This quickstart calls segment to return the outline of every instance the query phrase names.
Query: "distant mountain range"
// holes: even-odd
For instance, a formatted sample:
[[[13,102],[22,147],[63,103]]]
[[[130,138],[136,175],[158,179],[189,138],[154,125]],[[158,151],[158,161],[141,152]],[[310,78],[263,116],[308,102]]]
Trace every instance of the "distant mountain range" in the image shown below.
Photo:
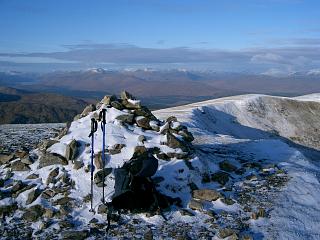
[[[318,71],[306,72],[298,72],[285,76],[279,77],[261,74],[222,72],[204,71],[188,71],[184,69],[168,70],[142,69],[109,70],[99,68],[82,71],[65,71],[46,73],[28,73],[12,72],[0,73],[0,86],[11,87],[36,92],[47,93],[43,96],[49,96],[55,100],[60,99],[54,95],[47,95],[49,93],[58,94],[71,97],[66,101],[80,101],[76,104],[72,104],[66,109],[72,109],[79,112],[80,106],[84,105],[83,101],[88,102],[95,102],[103,97],[104,95],[118,93],[123,90],[129,91],[140,99],[151,109],[158,109],[210,99],[241,94],[254,93],[287,96],[297,96],[316,92],[320,92],[320,75]],[[4,104],[14,104],[24,102],[30,109],[30,105],[26,97],[20,99],[16,96],[9,96],[2,92],[1,101],[7,102]],[[69,117],[55,117],[56,120],[71,118]],[[18,122],[24,119],[18,118]]]
[[[72,120],[75,115],[83,110],[87,103],[85,101],[61,95],[49,93],[41,93],[31,92],[5,87],[0,87],[0,124],[11,123],[37,123],[60,122],[66,122]]]

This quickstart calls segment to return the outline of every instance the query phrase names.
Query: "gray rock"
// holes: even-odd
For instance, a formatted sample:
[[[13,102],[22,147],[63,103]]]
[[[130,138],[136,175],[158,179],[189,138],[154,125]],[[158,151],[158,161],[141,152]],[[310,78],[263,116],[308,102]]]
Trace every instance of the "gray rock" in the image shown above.
[[[168,146],[174,149],[180,148],[184,152],[189,152],[189,148],[185,145],[186,144],[177,138],[172,134],[168,132],[166,136],[167,136],[167,144],[166,142],[167,146]]]
[[[108,95],[104,96],[104,97],[101,101],[102,104],[110,105],[112,101],[116,101],[117,99],[118,98],[114,95]]]
[[[199,211],[203,210],[203,203],[201,201],[193,199],[191,199],[188,205],[190,209],[195,210],[199,210]]]
[[[34,222],[36,221],[44,214],[45,210],[41,205],[35,205],[33,206],[32,206],[25,211],[22,216],[23,219],[28,222]]]
[[[237,170],[237,167],[230,163],[229,161],[225,160],[219,163],[219,165],[220,169],[225,171],[228,172],[233,172]]]
[[[101,169],[103,168],[102,157],[102,152],[97,152],[99,153],[95,154],[94,161],[94,165],[97,169]]]
[[[136,99],[133,95],[126,91],[122,91],[120,95],[121,99],[124,100],[132,99],[132,100]]]
[[[134,116],[133,114],[124,114],[117,116],[116,119],[123,122],[130,124],[133,124]]]
[[[101,170],[97,172],[94,176],[94,180],[95,184],[99,187],[102,187],[103,185],[104,180],[103,177],[103,171],[104,173],[104,177],[108,176],[112,171],[112,168],[106,168],[103,170]]]
[[[141,108],[133,110],[134,115],[137,116],[142,116],[154,121],[158,120],[157,119],[147,107],[142,106]]]
[[[137,125],[142,128],[147,130],[150,129],[151,129],[150,123],[150,119],[149,119],[145,117],[139,116],[141,117],[137,117],[135,120]]]
[[[170,158],[166,153],[161,153],[163,152],[156,154],[157,158],[163,160],[167,161],[171,159]]]
[[[53,198],[56,194],[54,190],[50,189],[47,189],[43,191],[41,196],[46,199],[48,199]]]
[[[70,218],[70,221],[69,219],[66,219],[62,220],[58,223],[61,229],[73,228],[74,227],[74,223],[73,223]],[[75,235],[75,237],[76,237],[78,238],[71,237],[73,236],[72,234],[68,235],[70,234],[63,235],[63,232],[62,235],[63,239],[79,239],[78,236]],[[73,233],[74,232],[78,232],[76,231],[66,231],[64,232],[69,232]]]
[[[74,163],[73,167],[76,171],[77,170],[83,167],[84,165],[84,163],[80,161],[74,161]]]
[[[187,130],[185,129],[178,132],[178,134],[182,136],[184,141],[191,142],[195,139],[194,138],[192,134],[193,133],[191,133]]]
[[[180,209],[179,211],[182,216],[195,216],[195,214],[191,211],[188,209]]]
[[[98,206],[98,212],[97,210],[98,214],[106,214],[108,211],[108,209],[106,205],[102,204]]]
[[[86,116],[91,112],[95,111],[96,110],[96,106],[92,104],[91,104],[87,106],[86,106],[81,114],[81,117],[85,117]]]
[[[35,179],[39,178],[39,174],[33,173],[34,174],[30,174],[29,177],[28,175],[26,179]]]
[[[47,186],[48,185],[51,183],[55,183],[55,177],[58,176],[59,172],[59,167],[57,167],[51,171],[48,175],[46,182]]]
[[[14,154],[7,155],[3,154],[0,154],[0,164],[3,165],[1,164],[6,164],[10,162],[10,161],[14,159]]]
[[[229,237],[234,234],[235,234],[235,231],[231,229],[227,228],[222,228],[224,229],[219,229],[218,236],[223,239]]]
[[[68,165],[68,160],[64,157],[58,154],[53,153],[44,153],[40,158],[39,163],[39,167],[41,168],[47,166],[58,164],[64,165]]]
[[[214,190],[210,189],[197,189],[199,190],[194,190],[192,193],[193,198],[199,199],[200,200],[211,201],[215,201],[221,197],[221,194],[218,192]]]
[[[185,159],[189,159],[189,153],[185,152],[179,153],[174,153],[176,152],[170,153],[170,152],[166,154],[169,158]]]
[[[26,164],[24,163],[19,160],[18,161],[12,162],[11,165],[11,169],[14,171],[26,171],[30,170],[30,167]]]
[[[138,138],[138,141],[143,143],[144,142],[146,141],[146,137],[144,135],[140,135]]]
[[[28,205],[37,199],[39,195],[40,195],[42,191],[39,189],[33,189],[30,193],[29,191],[28,197],[26,201],[27,206]]]
[[[167,123],[176,122],[178,121],[176,117],[175,116],[171,116],[167,118],[166,121]]]
[[[25,164],[29,165],[33,164],[33,158],[32,157],[28,155],[28,156],[25,157],[21,159],[21,162]]]
[[[114,145],[110,148],[108,150],[109,154],[113,155],[115,154],[119,154],[121,152],[122,148],[123,148],[127,145],[123,144],[116,144]]]
[[[50,140],[45,140],[41,142],[38,146],[39,150],[43,152],[44,152],[50,147],[59,141],[55,140],[49,139]]]
[[[17,203],[12,203],[14,204],[5,205],[1,205],[0,208],[0,217],[2,218],[3,216],[7,216],[14,212],[14,211],[18,209]]]
[[[73,240],[79,240],[86,239],[89,235],[89,231],[87,230],[80,230],[78,231],[74,230],[70,230],[68,231],[64,231],[61,233],[62,239]]]
[[[116,101],[112,101],[111,104],[111,106],[119,110],[123,110],[124,108],[124,107],[120,102]]]
[[[74,139],[67,145],[66,150],[65,158],[68,160],[72,160],[76,159],[76,158],[78,154],[78,149],[77,145],[78,145],[77,141]]]
[[[60,198],[54,201],[53,204],[54,205],[72,205],[72,203],[74,200],[73,198],[69,197],[64,197]]]
[[[151,229],[147,230],[144,234],[144,235],[143,239],[146,240],[153,240],[153,233]]]

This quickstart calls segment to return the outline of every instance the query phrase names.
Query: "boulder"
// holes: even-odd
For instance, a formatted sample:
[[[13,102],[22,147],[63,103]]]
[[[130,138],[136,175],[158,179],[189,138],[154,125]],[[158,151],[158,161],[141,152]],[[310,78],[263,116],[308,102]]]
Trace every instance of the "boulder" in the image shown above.
[[[14,212],[14,211],[18,209],[17,203],[14,203],[6,205],[5,204],[0,206],[0,217],[3,218],[3,216],[7,216]]]
[[[158,120],[157,119],[147,107],[141,106],[143,107],[133,110],[134,115],[137,116],[142,116],[154,121]]]
[[[135,118],[136,124],[140,127],[147,130],[150,129],[151,129],[150,123],[150,119],[149,119],[145,117],[139,116]]]
[[[117,97],[114,95],[108,95],[104,96],[104,97],[101,101],[102,104],[110,105],[111,103],[112,102],[117,100]]]
[[[33,189],[30,193],[29,191],[28,197],[26,201],[27,206],[28,205],[37,199],[39,195],[40,195],[42,191],[41,190],[36,188],[37,189]]]
[[[12,171],[26,171],[30,170],[30,167],[26,164],[22,162],[19,159],[18,161],[12,162],[10,168],[11,166]]]
[[[97,152],[99,153],[95,154],[94,161],[94,165],[97,169],[101,169],[103,168],[102,157],[102,152]]]
[[[118,101],[112,101],[111,104],[111,106],[119,110],[123,110],[124,108],[124,106]]]
[[[81,114],[81,117],[85,117],[86,116],[91,112],[95,111],[96,110],[96,106],[92,104],[91,104],[87,106],[86,106]]]
[[[122,100],[126,100],[130,99],[135,100],[136,99],[133,95],[126,91],[122,91],[120,95],[120,96]]]
[[[219,171],[211,175],[211,180],[215,182],[217,182],[221,184],[223,187],[229,180],[229,176],[231,176],[227,173],[222,171]]]
[[[28,222],[34,222],[36,221],[44,214],[45,210],[41,205],[35,205],[33,206],[32,206],[25,211],[22,216],[23,219]]]
[[[222,228],[224,229],[219,229],[218,234],[219,238],[223,238],[222,239],[229,237],[234,234],[235,234],[235,231],[231,229],[227,228]]]
[[[176,117],[175,116],[171,116],[167,118],[166,121],[167,123],[176,122],[178,121]]]
[[[189,148],[185,145],[185,143],[177,138],[172,134],[168,132],[167,133],[167,144],[166,142],[167,146],[168,146],[174,149],[180,148],[183,152],[189,152]]]
[[[74,139],[67,145],[66,149],[65,158],[68,160],[72,160],[76,159],[76,158],[78,154],[78,144],[76,140]]]
[[[192,142],[194,139],[193,135],[192,134],[192,133],[185,129],[180,131],[179,130],[178,134],[183,137],[183,140],[188,142]]]
[[[140,135],[138,138],[138,141],[143,143],[144,142],[146,141],[146,137],[144,135]]]
[[[29,175],[29,177],[28,175],[26,179],[35,179],[39,178],[39,174],[33,173]]]
[[[167,161],[171,159],[170,158],[166,153],[161,152],[161,153],[156,154],[157,158],[163,160]]]
[[[112,171],[112,168],[106,168],[103,170],[101,170],[97,172],[94,176],[94,181],[95,183],[98,187],[102,187],[103,185],[104,180],[103,178],[103,174],[104,172],[104,177],[108,176]]]
[[[47,185],[51,184],[49,183],[54,183],[56,175],[57,177],[59,173],[59,168],[57,167],[51,171],[48,175],[46,182]]]
[[[133,114],[123,114],[118,116],[117,115],[116,119],[122,122],[128,123],[129,124],[133,124],[134,116]]]
[[[29,153],[28,152],[26,149],[19,149],[21,150],[17,150],[15,153],[15,155],[16,157],[21,159],[27,156],[28,156]]]
[[[43,152],[44,152],[50,147],[59,141],[55,140],[49,139],[50,140],[45,140],[41,142],[38,146],[39,150]]]
[[[0,154],[0,165],[9,163],[10,161],[14,159],[14,154],[7,155],[3,154]]]
[[[106,214],[108,211],[108,209],[106,205],[104,204],[100,204],[98,207],[98,212],[97,210],[98,214]]]
[[[218,192],[214,190],[210,189],[197,189],[199,190],[194,190],[192,193],[192,197],[196,199],[208,201],[215,201],[221,197],[221,194]]]
[[[219,163],[219,165],[220,169],[227,172],[233,172],[237,170],[237,167],[232,164],[227,160],[225,160]]]
[[[30,155],[27,155],[27,156],[21,159],[21,162],[25,164],[29,165],[33,164],[34,160]]]
[[[54,201],[53,204],[54,205],[72,205],[72,203],[74,200],[73,198],[67,197],[64,197],[60,198]]]
[[[54,153],[46,153],[44,154],[43,154],[39,161],[39,167],[41,168],[47,166],[58,164],[64,165],[68,165],[68,160],[64,157],[58,154]]]
[[[41,197],[46,198],[44,199],[49,199],[54,197],[56,194],[54,190],[50,189],[47,189],[43,191],[41,195]]]
[[[77,170],[83,167],[84,165],[85,164],[81,161],[74,161],[74,163],[73,167],[76,171]]]
[[[203,203],[201,201],[193,199],[191,199],[188,205],[190,209],[195,210],[199,210],[199,211],[203,210]]]

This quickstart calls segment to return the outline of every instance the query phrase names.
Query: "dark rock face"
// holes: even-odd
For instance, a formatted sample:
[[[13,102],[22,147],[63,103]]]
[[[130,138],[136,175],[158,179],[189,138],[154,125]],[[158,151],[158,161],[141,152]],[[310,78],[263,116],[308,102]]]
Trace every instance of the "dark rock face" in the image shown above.
[[[141,117],[137,117],[136,120],[137,125],[142,128],[148,130],[146,129],[151,129],[150,122],[150,120],[148,118],[140,116]]]
[[[185,145],[186,144],[177,138],[172,134],[168,132],[167,135],[167,145],[172,148],[175,149],[179,148],[183,150],[181,151],[188,152],[189,150],[189,148]]]
[[[53,165],[55,164],[68,165],[68,160],[64,157],[60,155],[53,153],[46,153],[41,157],[40,158],[39,163],[39,167],[41,168],[47,166]]]

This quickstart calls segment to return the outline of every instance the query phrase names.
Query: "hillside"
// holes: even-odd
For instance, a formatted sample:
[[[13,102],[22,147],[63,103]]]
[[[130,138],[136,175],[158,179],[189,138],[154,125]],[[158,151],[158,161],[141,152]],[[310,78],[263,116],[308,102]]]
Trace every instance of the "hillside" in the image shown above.
[[[56,94],[43,93],[31,92],[14,89],[15,88],[0,87],[0,124],[13,123],[39,123],[66,122],[72,120],[75,115],[80,112],[87,104],[85,101]]]
[[[178,238],[207,239],[318,239],[320,235],[318,227],[320,213],[319,152],[320,147],[318,138],[320,106],[318,94],[293,98],[289,98],[260,95],[244,95],[218,99],[150,112],[127,94],[122,94],[122,99],[107,96],[97,104],[97,110],[86,111],[74,121],[57,138],[45,141],[35,150],[28,152],[18,151],[9,157],[1,155],[2,163],[0,170],[3,177],[1,190],[0,211],[14,217],[14,223],[9,216],[0,229],[7,229],[5,237],[24,236],[46,238],[71,238],[84,239],[89,236],[95,238],[152,238],[174,239]],[[148,152],[148,159],[158,159],[158,169],[153,178],[158,192],[172,201],[164,211],[167,221],[157,212],[150,211],[124,212],[119,219],[112,222],[110,231],[106,232],[106,210],[101,203],[102,192],[101,167],[102,133],[99,127],[95,136],[94,185],[93,212],[90,212],[90,153],[90,118],[96,118],[100,110],[108,105],[106,124],[106,200],[110,201],[114,193],[115,179],[115,170],[130,160],[138,159]]]

